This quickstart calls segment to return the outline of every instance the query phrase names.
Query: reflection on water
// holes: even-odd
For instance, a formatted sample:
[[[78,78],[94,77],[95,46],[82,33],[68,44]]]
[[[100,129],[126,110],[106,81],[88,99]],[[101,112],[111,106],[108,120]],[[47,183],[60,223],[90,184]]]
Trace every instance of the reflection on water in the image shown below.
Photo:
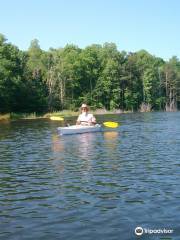
[[[119,143],[120,135],[118,131],[114,131],[110,132],[104,132],[103,134],[105,142],[104,144],[105,148],[108,148],[106,149],[110,152],[109,153],[112,151],[115,151],[118,144]]]
[[[64,150],[64,145],[63,141],[61,141],[59,140],[59,136],[57,134],[53,134],[52,137],[52,151],[54,152],[58,152],[56,153],[61,152],[65,151]]]
[[[1,126],[0,130],[3,129],[3,131],[0,131],[0,141],[6,139],[8,139],[9,134],[10,136],[11,130],[11,125],[9,121],[0,121],[0,126]]]
[[[117,131],[105,131],[103,134],[105,139],[108,140],[116,140],[118,138],[119,132]]]
[[[87,160],[91,154],[93,154],[94,149],[93,149],[95,141],[96,141],[96,135],[92,133],[87,133],[89,134],[83,134],[77,135],[76,139],[75,137],[76,143],[78,146],[78,154],[79,152],[78,156],[83,159],[86,159]]]
[[[145,114],[130,114],[109,116],[100,116],[98,121],[110,120],[121,122],[121,126],[117,129],[96,133],[91,133],[59,137],[56,130],[60,123],[47,121],[21,121],[0,125],[0,240],[47,239],[90,240],[94,239],[103,240],[126,240],[135,239],[134,228],[138,226],[149,228],[167,228],[174,229],[173,239],[178,240],[180,235],[179,225],[180,219],[179,211],[180,181],[180,127],[179,123],[180,113],[149,113]],[[160,236],[154,236],[155,240]]]

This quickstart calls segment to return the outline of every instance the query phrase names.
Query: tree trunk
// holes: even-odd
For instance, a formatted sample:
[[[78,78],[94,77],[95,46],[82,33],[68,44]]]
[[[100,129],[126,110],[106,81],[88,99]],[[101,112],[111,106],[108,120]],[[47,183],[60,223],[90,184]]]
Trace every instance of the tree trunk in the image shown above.
[[[58,73],[58,78],[60,81],[59,80],[60,84],[59,86],[60,88],[60,93],[59,97],[61,104],[62,110],[64,108],[64,104],[65,92],[65,82],[63,76],[62,77],[60,73]]]

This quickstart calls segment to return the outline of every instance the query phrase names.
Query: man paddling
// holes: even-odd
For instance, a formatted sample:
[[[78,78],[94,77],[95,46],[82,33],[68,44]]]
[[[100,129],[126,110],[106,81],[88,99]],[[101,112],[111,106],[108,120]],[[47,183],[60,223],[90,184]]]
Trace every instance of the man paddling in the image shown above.
[[[88,104],[83,103],[81,107],[81,113],[78,118],[76,124],[79,125],[95,125],[96,123],[96,118],[92,115],[94,114],[88,113],[89,109],[90,108],[86,105]]]

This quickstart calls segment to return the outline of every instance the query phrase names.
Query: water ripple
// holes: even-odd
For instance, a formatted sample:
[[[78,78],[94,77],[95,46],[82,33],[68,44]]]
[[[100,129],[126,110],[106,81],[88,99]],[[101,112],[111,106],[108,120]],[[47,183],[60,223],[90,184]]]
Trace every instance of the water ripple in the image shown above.
[[[58,123],[46,121],[22,121],[9,123],[0,127],[0,238],[13,240],[20,239],[80,239],[125,240],[135,239],[134,229],[138,226],[149,228],[167,228],[174,229],[173,239],[179,239],[180,232],[178,226],[180,219],[179,211],[180,189],[180,163],[180,127],[179,123],[180,113],[163,113],[129,114],[109,116],[99,116],[98,120],[103,121],[108,119],[121,122],[121,126],[114,131],[108,130],[98,133],[58,137],[56,130]]]

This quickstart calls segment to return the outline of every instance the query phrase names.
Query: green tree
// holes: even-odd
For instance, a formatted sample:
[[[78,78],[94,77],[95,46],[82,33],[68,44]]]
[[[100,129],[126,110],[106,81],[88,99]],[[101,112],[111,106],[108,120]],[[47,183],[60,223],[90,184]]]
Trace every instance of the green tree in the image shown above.
[[[172,57],[164,66],[163,68],[162,75],[165,92],[166,103],[165,107],[166,111],[176,111],[178,106],[179,106],[180,96],[180,63],[177,57]]]
[[[29,90],[28,91],[28,95],[29,103],[27,106],[27,111],[39,112],[43,112],[47,110],[47,98],[48,92],[47,88],[46,81],[45,82],[47,71],[45,62],[46,56],[46,52],[42,51],[39,45],[39,43],[37,39],[33,40],[32,40],[29,48],[27,52],[27,60],[25,70],[25,79]]]
[[[20,96],[19,96],[22,89],[21,88],[23,85],[23,80],[22,78],[23,76],[24,60],[25,54],[21,51],[15,46],[7,42],[6,38],[2,35],[0,35],[0,112],[20,111],[23,102],[19,101]]]

